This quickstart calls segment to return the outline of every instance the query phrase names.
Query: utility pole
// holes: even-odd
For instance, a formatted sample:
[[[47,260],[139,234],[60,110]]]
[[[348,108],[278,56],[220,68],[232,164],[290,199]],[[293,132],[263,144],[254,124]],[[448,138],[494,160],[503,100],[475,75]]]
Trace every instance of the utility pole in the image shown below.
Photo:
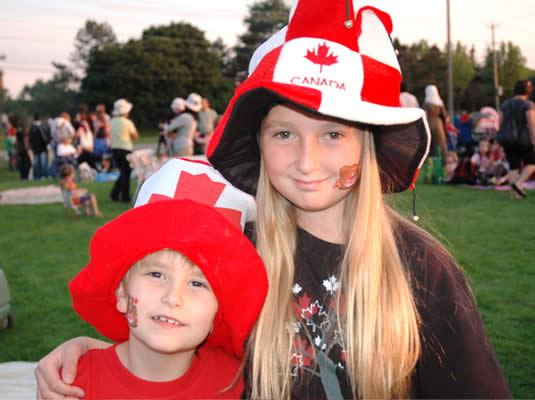
[[[454,115],[454,105],[453,82],[453,73],[452,56],[451,33],[450,10],[450,0],[447,0],[447,54],[448,62],[447,66],[448,80],[448,113],[452,119]]]
[[[502,89],[499,84],[498,67],[498,62],[496,54],[495,43],[495,29],[500,26],[492,23],[490,27],[492,35],[492,41],[493,63],[494,84],[495,90],[495,101],[496,109],[499,110],[500,108],[500,97],[502,93]]]

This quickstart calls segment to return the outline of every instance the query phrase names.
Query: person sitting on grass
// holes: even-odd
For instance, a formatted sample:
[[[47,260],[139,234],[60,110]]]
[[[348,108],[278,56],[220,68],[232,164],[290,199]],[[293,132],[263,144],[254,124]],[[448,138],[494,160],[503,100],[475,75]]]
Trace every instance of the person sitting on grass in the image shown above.
[[[89,193],[86,188],[78,188],[77,184],[74,182],[75,170],[73,166],[69,164],[65,164],[60,169],[60,175],[61,179],[60,184],[61,189],[69,191],[73,205],[77,206],[83,204],[86,216],[92,215],[98,217],[102,217],[102,213],[100,212],[97,200],[94,194]]]
[[[262,261],[252,244],[240,230],[242,211],[255,206],[252,197],[234,188],[222,189],[226,185],[211,180],[206,174],[193,175],[182,171],[178,187],[179,200],[152,193],[147,196],[146,189],[139,195],[149,201],[124,213],[97,230],[90,243],[90,261],[69,284],[74,310],[106,337],[118,344],[102,349],[91,350],[80,359],[75,384],[85,391],[86,399],[239,399],[244,387],[240,372],[240,359],[243,354],[245,341],[262,308],[268,286],[267,275]],[[226,208],[219,208],[193,201],[188,198],[213,198],[220,193]],[[208,165],[186,162],[194,168],[216,171]],[[209,193],[199,188],[216,188]],[[229,206],[229,192],[234,195]]]

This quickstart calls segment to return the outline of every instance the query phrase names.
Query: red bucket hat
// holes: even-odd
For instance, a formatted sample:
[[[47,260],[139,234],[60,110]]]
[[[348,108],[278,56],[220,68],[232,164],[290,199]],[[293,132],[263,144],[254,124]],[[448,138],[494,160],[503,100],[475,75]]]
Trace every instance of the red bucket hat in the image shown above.
[[[245,236],[240,229],[241,209],[231,207],[228,202],[221,208],[215,205],[227,187],[211,179],[215,170],[209,165],[175,159],[170,165],[176,169],[177,165],[195,170],[204,169],[205,173],[191,174],[183,169],[175,186],[178,199],[157,194],[148,197],[148,189],[143,185],[142,192],[147,204],[139,202],[139,206],[127,211],[97,230],[90,243],[90,261],[69,284],[74,310],[102,334],[112,340],[118,342],[128,340],[129,330],[125,316],[117,310],[115,292],[121,280],[132,265],[150,253],[165,249],[177,251],[189,259],[202,270],[213,289],[219,305],[212,332],[206,340],[205,346],[219,347],[238,357],[242,356],[244,343],[263,305],[268,287],[268,282],[263,263],[251,242]],[[170,185],[170,181],[153,176],[152,189]],[[249,195],[242,193],[242,204],[249,204]],[[184,197],[188,194],[199,201],[199,192],[205,204]],[[236,217],[232,222],[223,215]]]
[[[238,87],[213,135],[207,153],[210,162],[234,185],[251,194],[255,194],[260,168],[260,152],[256,137],[262,120],[274,104],[291,103],[306,111],[368,125],[373,134],[384,192],[399,192],[411,187],[428,152],[430,137],[424,110],[416,108],[402,108],[399,102],[401,72],[391,41],[392,22],[390,16],[384,12],[369,6],[358,9],[354,6],[358,1],[326,0],[295,0],[291,11],[289,24],[260,46],[251,59],[248,78]]]

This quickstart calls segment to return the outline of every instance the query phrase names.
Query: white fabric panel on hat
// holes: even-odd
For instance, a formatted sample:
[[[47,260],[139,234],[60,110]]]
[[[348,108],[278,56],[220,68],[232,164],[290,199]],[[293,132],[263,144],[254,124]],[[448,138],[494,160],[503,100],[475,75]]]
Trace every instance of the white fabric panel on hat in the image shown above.
[[[383,23],[372,10],[366,10],[362,12],[362,22],[361,24],[362,32],[358,39],[358,44],[360,53],[395,68],[399,71],[400,67],[395,53],[393,49],[389,35]]]

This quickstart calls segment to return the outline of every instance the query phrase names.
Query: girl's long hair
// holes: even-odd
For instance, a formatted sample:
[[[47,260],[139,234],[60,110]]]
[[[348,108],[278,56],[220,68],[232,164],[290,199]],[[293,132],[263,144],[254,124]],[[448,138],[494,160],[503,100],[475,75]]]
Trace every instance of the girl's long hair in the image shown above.
[[[337,296],[337,309],[345,311],[336,314],[346,356],[347,369],[354,398],[405,398],[410,396],[412,374],[420,354],[419,319],[413,296],[410,280],[395,239],[395,224],[402,219],[384,204],[379,173],[372,134],[366,131],[362,134],[360,184],[346,197],[344,221],[352,221],[344,227],[345,242],[343,258],[339,270],[339,277],[342,287]],[[292,286],[294,282],[294,260],[297,227],[295,208],[272,187],[262,163],[257,193],[258,212],[256,234],[257,248],[266,266],[270,287],[265,304],[247,346],[252,399],[289,399],[291,394],[291,358],[295,340]],[[343,308],[339,307],[343,295]]]

